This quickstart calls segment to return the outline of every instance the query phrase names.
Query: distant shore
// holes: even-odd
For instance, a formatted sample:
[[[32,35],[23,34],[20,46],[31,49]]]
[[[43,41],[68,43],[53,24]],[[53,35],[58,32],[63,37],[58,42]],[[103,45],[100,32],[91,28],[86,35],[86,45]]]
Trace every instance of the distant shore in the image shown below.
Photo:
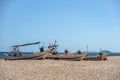
[[[55,60],[26,60],[10,61],[0,60],[0,79],[3,80],[119,80],[120,78],[120,56],[112,56],[108,57],[108,60],[104,61],[73,61]]]

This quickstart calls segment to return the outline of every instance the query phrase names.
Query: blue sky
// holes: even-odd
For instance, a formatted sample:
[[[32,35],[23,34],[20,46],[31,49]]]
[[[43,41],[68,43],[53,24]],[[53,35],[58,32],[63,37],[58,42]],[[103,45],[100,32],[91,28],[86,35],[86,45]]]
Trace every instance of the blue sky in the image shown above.
[[[59,45],[58,50],[58,51],[62,51],[67,48],[68,50],[73,51],[80,49],[83,51],[86,50],[86,45],[90,46],[89,47],[89,51],[99,51],[100,48],[104,50],[108,50],[117,52],[120,51],[120,1],[118,0],[0,0],[0,51],[9,51],[9,47],[13,45],[39,41],[43,42],[40,45],[42,46],[44,41],[45,42],[45,46],[48,46],[49,43],[53,43],[55,39]],[[32,46],[20,48],[22,52],[23,51],[38,51],[38,46],[36,45],[37,46]]]

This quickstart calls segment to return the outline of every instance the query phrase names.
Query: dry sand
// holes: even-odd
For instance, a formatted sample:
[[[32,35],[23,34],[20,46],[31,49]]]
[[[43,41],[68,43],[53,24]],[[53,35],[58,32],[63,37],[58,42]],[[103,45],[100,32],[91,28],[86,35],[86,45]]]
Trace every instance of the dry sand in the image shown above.
[[[116,56],[112,57],[108,57],[108,60],[106,61],[73,61],[55,60],[24,60],[12,61],[8,61],[0,60],[0,80],[120,80],[120,58],[119,56]]]

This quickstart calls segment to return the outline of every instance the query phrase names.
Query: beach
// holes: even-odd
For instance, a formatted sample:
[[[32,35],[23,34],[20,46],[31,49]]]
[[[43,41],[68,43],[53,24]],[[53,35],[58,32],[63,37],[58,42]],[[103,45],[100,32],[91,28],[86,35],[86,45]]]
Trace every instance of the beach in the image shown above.
[[[111,56],[105,61],[84,61],[86,60],[78,61],[74,61],[56,60],[16,60],[12,61],[6,60],[0,60],[0,80],[120,80],[120,56]]]

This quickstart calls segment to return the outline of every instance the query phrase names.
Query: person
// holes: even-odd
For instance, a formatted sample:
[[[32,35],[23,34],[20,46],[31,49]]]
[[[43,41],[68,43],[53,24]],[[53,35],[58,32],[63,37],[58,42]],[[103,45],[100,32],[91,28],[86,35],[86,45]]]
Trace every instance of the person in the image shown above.
[[[49,45],[48,48],[49,53],[53,52],[52,51],[51,47]]]
[[[79,54],[81,54],[80,48],[77,52]]]
[[[43,52],[44,50],[44,48],[42,46],[40,49],[40,52]]]
[[[66,48],[65,50],[65,54],[67,54],[69,52]]]
[[[102,56],[103,54],[102,50],[100,53],[99,51],[99,55]]]
[[[14,47],[12,51],[13,52],[13,56],[21,56],[21,54],[19,54],[19,48],[18,47]]]

